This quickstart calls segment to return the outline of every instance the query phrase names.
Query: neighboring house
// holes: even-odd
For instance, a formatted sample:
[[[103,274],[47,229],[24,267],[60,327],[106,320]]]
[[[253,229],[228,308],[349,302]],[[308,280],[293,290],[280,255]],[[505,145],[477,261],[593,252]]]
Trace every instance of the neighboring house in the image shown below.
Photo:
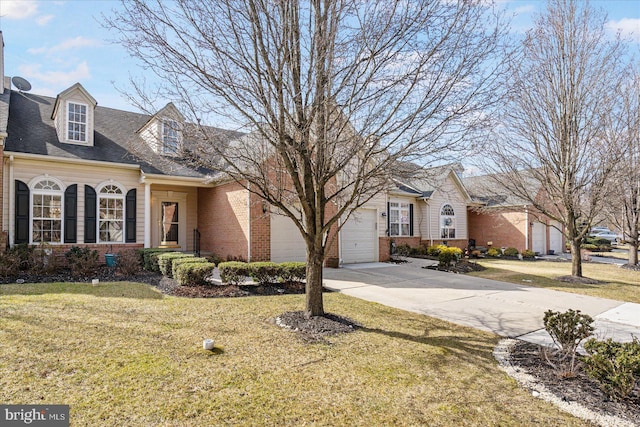
[[[564,252],[565,244],[562,224],[539,213],[529,202],[500,190],[495,180],[502,178],[493,174],[462,179],[464,184],[472,198],[477,204],[471,208],[468,214],[468,220],[469,238],[475,241],[476,246],[504,248],[509,247],[515,247],[520,251],[529,250],[542,255],[552,253],[558,254]],[[541,184],[531,181],[529,192],[543,198]]]

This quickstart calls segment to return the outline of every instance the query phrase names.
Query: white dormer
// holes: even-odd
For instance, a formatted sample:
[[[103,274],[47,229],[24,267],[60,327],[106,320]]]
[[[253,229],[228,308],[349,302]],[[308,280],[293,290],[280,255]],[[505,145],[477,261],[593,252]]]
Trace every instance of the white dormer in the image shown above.
[[[80,83],[76,83],[58,95],[56,99],[52,115],[55,125],[59,141],[65,143],[92,146],[94,145],[94,111],[97,104],[96,100],[86,91]]]
[[[143,140],[151,147],[154,152],[164,155],[177,155],[180,151],[182,143],[183,133],[184,117],[177,109],[174,104],[170,102],[147,121],[138,131]]]

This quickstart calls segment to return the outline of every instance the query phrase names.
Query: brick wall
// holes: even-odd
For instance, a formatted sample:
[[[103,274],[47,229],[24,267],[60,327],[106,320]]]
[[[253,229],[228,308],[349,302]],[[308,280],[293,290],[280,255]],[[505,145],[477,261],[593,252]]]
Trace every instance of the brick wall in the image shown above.
[[[238,183],[229,183],[213,188],[198,188],[198,228],[201,234],[201,251],[214,253],[224,258],[231,257],[240,257],[248,260],[249,211],[248,206],[248,192]]]
[[[144,245],[139,243],[131,244],[73,244],[53,245],[47,246],[54,254],[59,265],[66,265],[66,260],[65,253],[69,251],[74,246],[84,248],[86,247],[92,250],[96,250],[99,255],[99,263],[104,264],[106,263],[104,255],[107,253],[117,254],[121,251],[129,249],[136,249],[143,248]],[[37,245],[30,245],[37,248]]]
[[[469,239],[476,239],[476,246],[489,246],[487,242],[491,242],[493,247],[514,247],[521,251],[525,250],[527,245],[526,241],[528,224],[525,212],[507,211],[484,212],[480,213],[470,210],[468,213],[469,235]]]
[[[251,257],[250,261],[269,261],[271,254],[271,234],[270,213],[268,204],[261,198],[254,194],[251,194],[250,216],[251,220]]]

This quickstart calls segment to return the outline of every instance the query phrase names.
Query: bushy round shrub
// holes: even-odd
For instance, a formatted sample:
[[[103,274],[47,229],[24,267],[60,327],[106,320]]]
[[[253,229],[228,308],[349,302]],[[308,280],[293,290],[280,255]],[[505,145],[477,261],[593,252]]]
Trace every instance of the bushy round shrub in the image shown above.
[[[250,276],[250,271],[249,264],[244,262],[236,261],[228,261],[228,262],[219,263],[218,267],[220,274],[221,279],[223,283],[230,284],[239,284],[243,282],[247,276]]]
[[[170,252],[168,253],[162,253],[157,256],[158,264],[159,269],[161,274],[166,277],[172,277],[173,272],[172,269],[172,263],[174,259],[195,257],[193,254],[178,252]]]
[[[508,247],[503,251],[504,256],[511,257],[518,257],[519,253],[518,249],[517,249],[513,247]]]
[[[215,264],[207,262],[196,262],[194,263],[185,263],[180,265],[176,268],[175,277],[177,283],[182,286],[212,285],[212,283],[209,279],[215,268]]]
[[[489,248],[487,252],[487,256],[496,258],[501,256],[502,254],[500,250],[492,247],[493,248]]]
[[[535,259],[535,252],[534,252],[531,250],[527,249],[522,252],[522,255],[523,259]]]
[[[194,257],[174,258],[172,261],[172,276],[175,278],[176,271],[178,266],[179,266],[186,263],[201,263],[210,262],[206,259],[208,258],[201,257],[197,257],[193,256]]]
[[[462,256],[462,250],[456,247],[452,247],[442,246],[439,252],[438,259],[440,267],[447,267],[453,262],[457,262]]]

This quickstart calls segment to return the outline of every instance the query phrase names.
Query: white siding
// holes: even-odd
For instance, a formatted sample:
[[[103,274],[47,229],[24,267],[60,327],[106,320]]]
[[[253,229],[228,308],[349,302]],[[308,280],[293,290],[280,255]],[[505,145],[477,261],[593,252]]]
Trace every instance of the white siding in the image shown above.
[[[78,243],[82,243],[84,238],[84,223],[83,219],[85,203],[84,194],[84,184],[90,185],[95,188],[100,184],[110,179],[124,187],[126,191],[137,188],[136,211],[136,237],[137,243],[144,243],[144,186],[139,184],[140,174],[138,170],[119,169],[115,167],[106,167],[94,165],[89,166],[76,164],[37,160],[14,159],[14,180],[20,180],[27,184],[34,178],[46,174],[59,180],[67,187],[74,184],[78,184],[77,214],[78,212],[77,233]],[[5,167],[5,178],[6,196],[4,202],[5,210],[8,214],[4,216],[3,225],[8,231],[8,217],[15,214],[8,211],[9,193],[8,189],[9,181],[8,171],[9,167]]]
[[[58,139],[63,142],[74,144],[94,146],[94,107],[91,100],[87,99],[79,89],[75,89],[59,100],[59,104],[55,119],[55,126],[57,131]],[[83,143],[67,140],[68,101],[80,104],[83,104],[87,106],[87,142]]]
[[[422,222],[420,226],[420,232],[423,240],[432,240],[435,242],[441,242],[440,231],[440,213],[443,205],[450,204],[453,208],[455,212],[456,230],[456,236],[455,240],[468,240],[467,202],[463,193],[450,174],[449,174],[440,186],[427,201],[426,206],[422,205]]]

